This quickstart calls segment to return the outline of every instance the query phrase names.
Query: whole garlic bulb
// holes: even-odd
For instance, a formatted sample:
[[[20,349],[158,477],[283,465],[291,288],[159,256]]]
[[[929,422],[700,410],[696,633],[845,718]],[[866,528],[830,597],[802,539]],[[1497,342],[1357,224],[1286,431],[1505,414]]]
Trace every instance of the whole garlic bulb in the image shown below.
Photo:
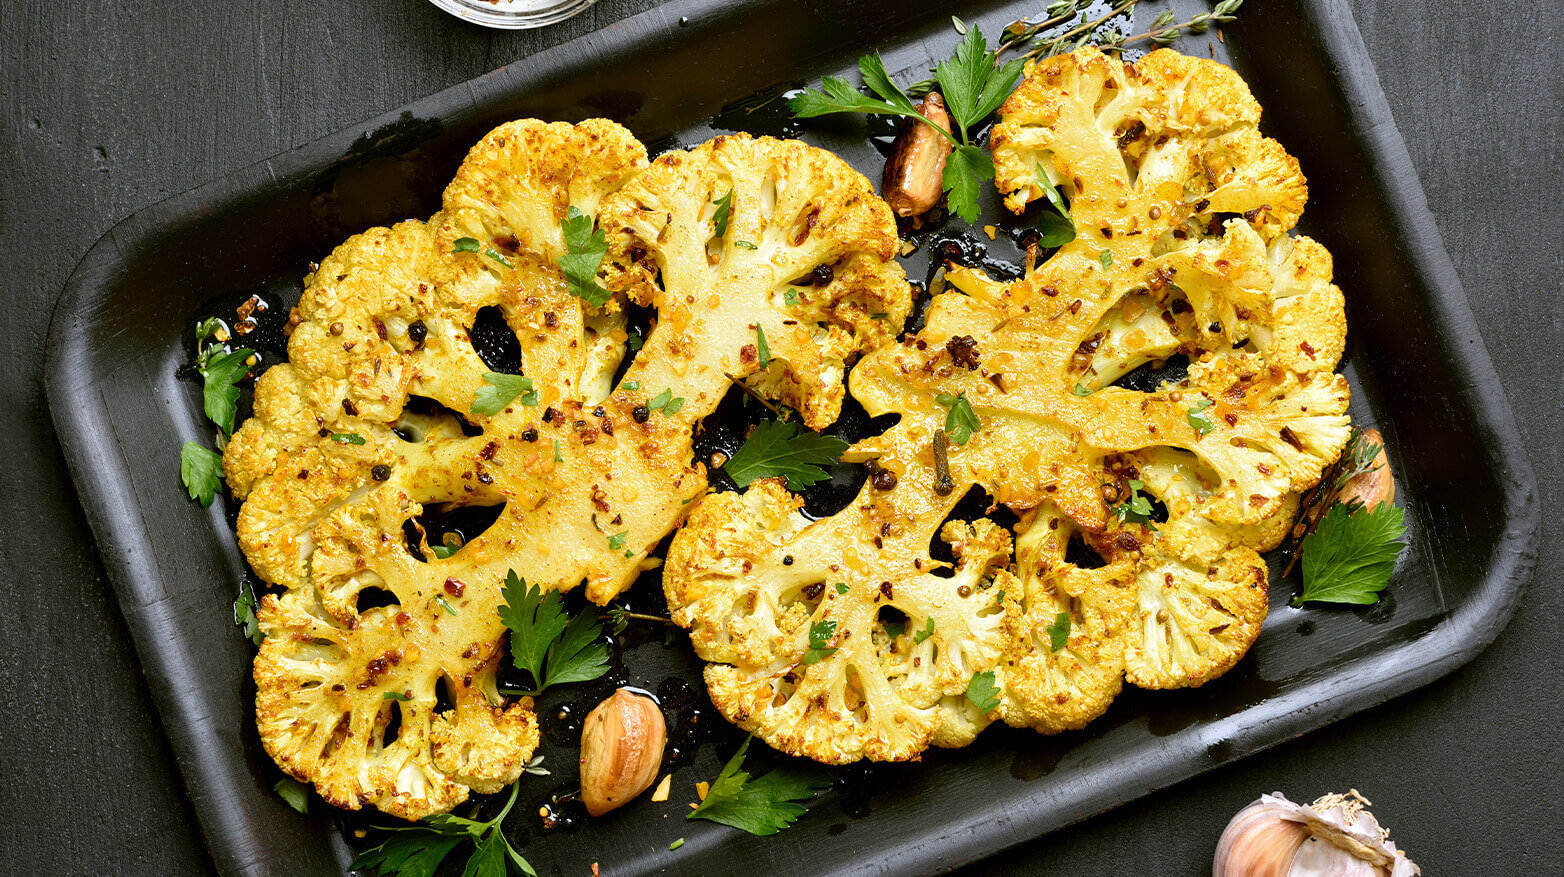
[[[1306,806],[1293,803],[1280,793],[1262,796],[1233,817],[1220,838],[1213,863],[1213,877],[1413,877],[1422,871],[1390,842],[1388,834],[1365,808],[1370,803],[1354,790],[1345,795],[1329,794]]]

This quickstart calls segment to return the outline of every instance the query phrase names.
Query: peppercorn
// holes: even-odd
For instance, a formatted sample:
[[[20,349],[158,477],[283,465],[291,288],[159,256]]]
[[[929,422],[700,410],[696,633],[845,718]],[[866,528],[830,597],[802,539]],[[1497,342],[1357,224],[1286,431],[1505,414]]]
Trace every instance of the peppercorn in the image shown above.
[[[644,405],[639,405],[632,410],[632,418],[638,423],[645,423],[649,419],[650,413],[650,409]]]
[[[389,466],[384,464],[374,465],[371,471],[372,477],[378,481],[387,481],[391,475],[391,470]]]
[[[421,319],[410,324],[407,331],[409,339],[416,345],[420,347],[424,344],[427,336],[427,328],[425,324]]]

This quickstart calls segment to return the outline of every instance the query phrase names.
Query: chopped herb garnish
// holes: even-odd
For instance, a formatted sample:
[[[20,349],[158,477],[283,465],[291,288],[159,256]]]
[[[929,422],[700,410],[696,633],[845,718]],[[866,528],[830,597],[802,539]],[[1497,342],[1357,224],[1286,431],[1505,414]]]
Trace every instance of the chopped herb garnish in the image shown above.
[[[1122,522],[1143,524],[1153,530],[1157,529],[1152,522],[1153,509],[1149,497],[1141,494],[1145,487],[1142,481],[1130,478],[1127,483],[1131,493],[1126,501],[1112,508],[1112,514]]]
[[[751,242],[743,240],[734,240],[734,245],[741,248],[754,251],[754,250],[758,250],[758,246]]]
[[[599,307],[607,303],[612,294],[596,281],[596,275],[607,252],[606,235],[601,229],[594,229],[593,218],[572,205],[561,227],[568,252],[560,257],[560,268],[567,282],[568,291],[573,295]]]
[[[1081,397],[1085,397],[1091,395],[1093,391],[1085,387],[1084,385],[1078,383],[1074,386],[1073,391],[1074,395]]]
[[[997,708],[999,704],[1000,696],[999,689],[995,682],[995,675],[992,669],[974,674],[969,683],[966,693],[968,700],[982,712],[987,713]]]
[[[981,430],[981,423],[963,392],[953,396],[948,394],[937,394],[936,403],[948,409],[944,428],[951,441],[959,445],[964,445],[970,440],[972,433]]]
[[[838,594],[844,595],[849,592],[849,587],[846,583],[838,582],[834,587]]]
[[[672,417],[680,411],[685,403],[685,399],[673,396],[671,388],[668,388],[647,401],[646,405],[648,409],[662,412],[665,416]]]
[[[587,681],[601,677],[608,669],[608,653],[601,626],[586,612],[568,618],[558,591],[543,592],[535,585],[530,586],[512,571],[507,576],[501,594],[503,602],[498,608],[499,617],[511,634],[510,647],[514,666],[529,673],[536,687],[522,694],[535,695],[553,685]]]
[[[563,463],[562,448],[561,443],[559,439],[554,439],[553,443],[554,449],[554,455],[553,459],[555,463]]]
[[[1056,617],[1055,621],[1046,628],[1049,635],[1050,649],[1055,652],[1059,651],[1067,646],[1072,624],[1071,615],[1067,612],[1060,612]]]
[[[733,190],[729,189],[725,195],[713,202],[717,208],[714,217],[714,229],[716,237],[721,238],[725,237],[728,227],[732,208]]]
[[[797,306],[800,302],[797,288],[789,287],[784,291],[783,296],[784,304],[790,307]]]
[[[758,366],[762,369],[768,368],[771,358],[771,356],[768,343],[762,326],[757,324],[756,328],[757,336]]]
[[[478,388],[470,409],[470,413],[483,416],[492,416],[502,411],[513,401],[519,397],[523,406],[536,406],[538,402],[538,394],[530,377],[493,372],[489,372],[483,375],[484,385]]]
[[[1098,253],[1098,259],[1104,270],[1111,268],[1113,264],[1113,256],[1111,251],[1104,249]]]
[[[258,602],[249,580],[241,580],[239,594],[234,603],[234,623],[242,629],[243,635],[258,647],[263,639],[256,610]]]
[[[920,644],[932,636],[935,630],[935,621],[931,615],[927,620],[926,626],[922,629],[915,632],[914,637],[915,643]]]
[[[670,851],[679,849],[685,845],[685,838],[679,838],[670,844],[669,849]]]
[[[607,542],[609,548],[615,550],[623,550],[626,539],[628,535],[628,531],[624,531],[608,537]]]
[[[453,251],[464,253],[476,253],[480,252],[507,268],[514,268],[513,264],[502,254],[493,247],[486,247],[477,239],[470,237],[463,237],[457,239],[453,244]]]
[[[882,625],[887,635],[891,640],[895,640],[904,634],[906,625],[905,621],[897,621],[895,622],[886,622]]]
[[[808,637],[809,648],[804,654],[801,660],[804,665],[812,665],[832,655],[838,649],[828,644],[834,636],[837,628],[837,622],[833,620],[822,620],[811,625]]]
[[[390,691],[383,692],[382,701],[391,700],[402,702],[407,702],[411,700],[410,696],[402,692]]]
[[[723,470],[741,489],[760,479],[782,476],[786,478],[788,489],[796,491],[830,477],[827,468],[834,464],[849,445],[845,440],[800,429],[793,423],[785,421],[764,421],[756,426],[739,450],[723,465]]]
[[[1200,402],[1191,407],[1187,414],[1187,420],[1191,427],[1202,437],[1214,431],[1215,425],[1206,409],[1210,408],[1214,403],[1211,399],[1202,398]]]
[[[180,467],[181,479],[191,499],[198,501],[203,508],[209,507],[220,487],[222,478],[222,455],[206,448],[193,441],[188,441],[182,446]]]
[[[830,785],[830,778],[822,771],[806,768],[780,767],[754,780],[741,768],[752,737],[750,736],[727,763],[711,786],[706,797],[686,818],[707,820],[734,827],[755,835],[763,836],[775,834],[791,825],[807,809],[799,802],[809,800]]]
[[[434,602],[438,605],[447,613],[454,616],[459,614],[459,610],[453,605],[442,595],[435,595]]]
[[[435,545],[430,547],[432,554],[438,559],[447,559],[459,550],[459,546]]]
[[[364,445],[367,441],[362,435],[355,433],[331,433],[329,439],[336,442],[357,445]]]

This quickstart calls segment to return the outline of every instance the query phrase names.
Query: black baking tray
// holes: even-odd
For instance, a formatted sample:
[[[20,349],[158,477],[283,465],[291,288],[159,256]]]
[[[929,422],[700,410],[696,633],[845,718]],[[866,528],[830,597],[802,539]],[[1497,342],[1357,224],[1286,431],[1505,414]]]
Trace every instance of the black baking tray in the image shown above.
[[[794,828],[768,839],[682,818],[693,781],[712,778],[726,752],[706,745],[677,773],[674,797],[665,805],[641,802],[578,833],[535,836],[524,851],[541,874],[628,873],[932,873],[972,861],[1388,700],[1453,670],[1487,646],[1513,613],[1534,562],[1539,510],[1535,485],[1509,409],[1345,0],[1251,0],[1225,34],[1186,38],[1179,47],[1235,64],[1266,109],[1262,127],[1299,158],[1311,184],[1302,229],[1330,248],[1348,303],[1353,417],[1385,432],[1411,539],[1383,603],[1370,609],[1287,608],[1288,584],[1273,584],[1271,615],[1254,650],[1233,672],[1195,691],[1129,692],[1088,730],[1052,738],[996,727],[965,750],[932,752],[922,763],[855,772],[856,780],[821,796]],[[858,53],[882,50],[890,68],[916,78],[957,39],[948,17],[954,12],[996,37],[1003,25],[1047,4],[913,0],[677,0],[152,206],[120,222],[89,251],[68,281],[51,325],[47,389],[63,448],[214,861],[221,873],[340,874],[351,854],[338,823],[319,812],[299,817],[270,791],[277,775],[254,739],[249,644],[232,629],[232,602],[245,566],[220,506],[204,511],[184,498],[175,462],[185,439],[210,440],[195,387],[179,379],[191,317],[215,297],[260,290],[287,299],[309,263],[361,228],[430,213],[463,152],[490,127],[513,117],[618,119],[655,148],[694,144],[727,127],[765,127],[766,110],[733,109],[755,93],[850,70]],[[697,667],[686,646],[651,643],[624,652],[627,678],[649,687]],[[804,131],[875,177],[881,162],[856,121],[830,121]],[[574,770],[569,748],[546,748],[557,775],[523,783],[567,785]],[[991,255],[1011,256],[1001,236]],[[1142,23],[1161,7],[1143,3]]]

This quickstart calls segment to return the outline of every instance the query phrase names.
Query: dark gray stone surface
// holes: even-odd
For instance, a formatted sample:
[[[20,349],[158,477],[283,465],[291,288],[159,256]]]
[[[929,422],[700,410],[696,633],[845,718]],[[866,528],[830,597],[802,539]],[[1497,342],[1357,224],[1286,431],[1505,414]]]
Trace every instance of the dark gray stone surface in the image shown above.
[[[580,18],[542,32],[503,34],[466,27],[420,0],[164,2],[138,10],[103,0],[0,2],[0,200],[0,310],[10,331],[0,361],[0,446],[7,454],[0,476],[0,680],[0,871],[19,874],[185,874],[211,868],[66,474],[40,386],[45,328],[56,296],[78,257],[115,221],[152,202],[654,5],[646,0],[604,0]],[[1564,873],[1564,838],[1558,830],[1564,712],[1563,597],[1554,585],[1564,531],[1547,516],[1537,577],[1519,614],[1490,650],[1443,681],[1307,737],[1131,804],[971,869],[972,873],[1203,874],[1227,816],[1262,791],[1281,790],[1298,799],[1357,786],[1429,874],[1531,875]],[[1564,78],[1551,55],[1564,37],[1564,17],[1537,0],[1359,0],[1357,18],[1545,487],[1562,476],[1560,375],[1564,370],[1564,247],[1558,234]]]

